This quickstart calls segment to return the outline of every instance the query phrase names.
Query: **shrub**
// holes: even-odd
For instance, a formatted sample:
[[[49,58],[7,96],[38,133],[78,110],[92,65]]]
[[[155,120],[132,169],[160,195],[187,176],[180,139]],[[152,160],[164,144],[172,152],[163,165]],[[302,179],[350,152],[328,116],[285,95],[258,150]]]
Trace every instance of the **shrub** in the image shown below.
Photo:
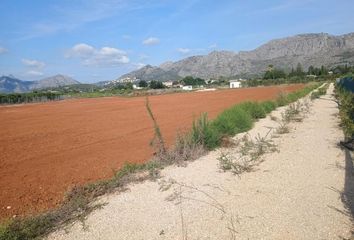
[[[236,105],[236,106],[226,110],[219,115],[212,123],[212,127],[213,127],[222,135],[231,136],[236,134],[242,132],[249,130],[252,126],[253,121],[251,115],[240,107],[241,106]]]
[[[287,96],[284,92],[282,92],[280,93],[279,94],[277,98],[276,101],[277,106],[284,106],[288,103]]]
[[[266,113],[269,113],[276,109],[276,103],[272,101],[267,101],[260,103],[260,104]]]
[[[346,90],[337,87],[336,95],[338,99],[339,103],[339,112],[341,120],[341,124],[343,128],[346,138],[351,139],[353,139],[354,137],[354,93],[352,93]]]
[[[266,113],[263,107],[259,103],[255,102],[246,102],[239,105],[242,109],[250,114],[253,119],[258,119],[266,117]]]
[[[200,144],[204,146],[208,149],[213,149],[219,146],[220,140],[220,135],[217,130],[213,127],[211,125],[210,121],[209,121],[206,113],[205,113],[201,115],[199,119],[193,122],[192,129],[190,133],[191,138],[193,143],[196,144]]]

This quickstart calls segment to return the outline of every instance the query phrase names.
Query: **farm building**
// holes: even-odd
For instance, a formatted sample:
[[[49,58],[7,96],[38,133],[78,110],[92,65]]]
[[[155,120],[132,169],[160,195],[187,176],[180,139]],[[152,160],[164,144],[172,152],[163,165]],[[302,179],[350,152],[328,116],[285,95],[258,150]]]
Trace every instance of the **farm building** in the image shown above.
[[[165,81],[167,82],[163,82],[163,84],[165,87],[169,87],[169,88],[173,86],[173,82],[171,81]]]
[[[185,90],[189,91],[193,90],[193,87],[190,85],[186,85],[188,86],[183,86],[182,89]]]
[[[241,86],[241,81],[239,80],[231,80],[229,81],[230,85],[230,88],[240,88]]]

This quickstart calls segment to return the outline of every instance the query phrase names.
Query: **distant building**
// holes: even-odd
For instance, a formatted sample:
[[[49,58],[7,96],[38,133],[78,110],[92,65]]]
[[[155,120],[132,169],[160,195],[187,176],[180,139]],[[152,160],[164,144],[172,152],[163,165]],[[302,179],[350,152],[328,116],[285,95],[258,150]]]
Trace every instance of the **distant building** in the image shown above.
[[[117,79],[116,81],[120,83],[130,83],[137,82],[140,80],[135,77],[131,78],[132,77],[124,77],[126,78]]]
[[[183,86],[182,89],[188,91],[194,90],[192,89],[194,88],[190,85],[186,85],[188,86]]]
[[[162,82],[164,86],[168,87],[169,88],[173,86],[173,82],[171,81],[165,81],[167,82]]]
[[[229,81],[230,85],[230,88],[240,88],[241,86],[241,81],[239,80],[231,80]]]
[[[133,89],[137,89],[138,90],[142,89],[142,87],[140,87],[135,84],[133,84]]]

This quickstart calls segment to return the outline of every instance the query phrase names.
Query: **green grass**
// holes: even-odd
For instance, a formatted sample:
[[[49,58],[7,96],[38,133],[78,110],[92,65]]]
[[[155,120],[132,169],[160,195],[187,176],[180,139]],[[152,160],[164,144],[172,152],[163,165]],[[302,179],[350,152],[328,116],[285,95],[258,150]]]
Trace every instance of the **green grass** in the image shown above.
[[[198,120],[193,123],[192,132],[193,140],[194,142],[203,144],[206,149],[213,149],[221,145],[221,138],[234,136],[236,134],[250,130],[256,120],[266,117],[267,114],[274,110],[279,106],[283,106],[294,102],[310,93],[314,89],[320,85],[318,83],[314,84],[310,84],[301,90],[288,94],[281,93],[275,101],[253,102],[249,101],[235,105],[225,110],[212,121],[208,120],[204,113]]]
[[[253,122],[252,116],[249,112],[245,111],[243,107],[239,105],[238,105],[226,110],[219,115],[213,122],[212,120],[211,127],[214,128],[219,134],[220,132],[220,136],[231,136],[241,132],[247,131],[247,130],[251,129]]]
[[[271,112],[277,108],[277,106],[275,102],[273,101],[266,101],[259,104],[261,105],[261,106],[264,110],[266,114],[270,113]]]

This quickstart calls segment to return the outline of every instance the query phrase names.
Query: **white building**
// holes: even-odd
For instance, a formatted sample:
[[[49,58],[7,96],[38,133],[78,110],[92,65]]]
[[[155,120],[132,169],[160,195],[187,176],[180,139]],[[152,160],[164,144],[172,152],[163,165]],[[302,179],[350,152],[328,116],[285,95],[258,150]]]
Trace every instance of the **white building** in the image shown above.
[[[190,85],[186,85],[188,86],[183,86],[182,89],[188,91],[194,90],[192,89],[194,88]]]
[[[230,88],[240,88],[241,86],[241,81],[239,80],[231,80],[229,81],[230,85]]]
[[[167,82],[162,82],[164,86],[169,87],[169,88],[173,86],[173,82],[171,81],[165,81]]]
[[[143,88],[138,86],[139,85],[133,84],[133,89],[139,90]]]

